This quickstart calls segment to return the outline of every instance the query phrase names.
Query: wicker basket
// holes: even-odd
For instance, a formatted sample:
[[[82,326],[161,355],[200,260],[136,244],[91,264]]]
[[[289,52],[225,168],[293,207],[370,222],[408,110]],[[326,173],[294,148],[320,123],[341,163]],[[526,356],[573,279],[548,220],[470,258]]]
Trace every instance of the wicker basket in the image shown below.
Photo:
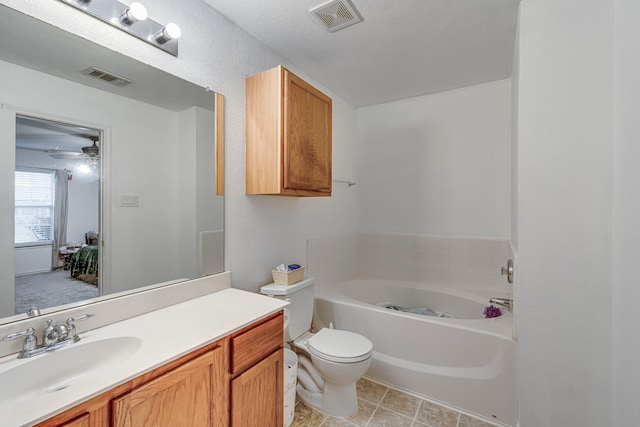
[[[273,279],[276,284],[285,285],[291,285],[298,282],[302,280],[304,276],[304,266],[302,266],[297,269],[289,271],[285,271],[281,272],[280,271],[272,270]]]

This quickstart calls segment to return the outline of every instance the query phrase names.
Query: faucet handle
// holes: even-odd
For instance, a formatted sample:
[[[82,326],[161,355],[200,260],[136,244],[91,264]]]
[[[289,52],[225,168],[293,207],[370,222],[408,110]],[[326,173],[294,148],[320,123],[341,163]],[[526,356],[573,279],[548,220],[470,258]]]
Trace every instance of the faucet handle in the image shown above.
[[[0,339],[0,341],[11,341],[19,338],[24,336],[26,337],[23,346],[23,352],[29,351],[35,349],[37,346],[37,339],[35,336],[35,328],[28,328],[26,331],[18,332],[7,335]]]
[[[67,326],[67,331],[68,337],[73,339],[74,343],[80,340],[76,327],[74,323],[76,321],[83,321],[95,316],[95,314],[86,314],[76,317],[69,317],[66,322]]]
[[[84,314],[74,318],[70,317],[67,321],[71,320],[72,322],[77,321],[83,321],[95,316],[95,314]]]

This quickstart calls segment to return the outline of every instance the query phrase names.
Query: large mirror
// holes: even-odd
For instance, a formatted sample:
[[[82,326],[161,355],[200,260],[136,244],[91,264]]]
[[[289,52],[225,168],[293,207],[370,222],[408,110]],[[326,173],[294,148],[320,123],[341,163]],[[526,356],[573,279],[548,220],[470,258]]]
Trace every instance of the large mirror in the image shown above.
[[[215,140],[221,129],[220,95],[71,34],[4,6],[0,6],[0,233],[0,323],[24,319],[28,307],[35,305],[44,313],[79,304],[85,304],[146,288],[224,271],[224,249],[221,140]]]

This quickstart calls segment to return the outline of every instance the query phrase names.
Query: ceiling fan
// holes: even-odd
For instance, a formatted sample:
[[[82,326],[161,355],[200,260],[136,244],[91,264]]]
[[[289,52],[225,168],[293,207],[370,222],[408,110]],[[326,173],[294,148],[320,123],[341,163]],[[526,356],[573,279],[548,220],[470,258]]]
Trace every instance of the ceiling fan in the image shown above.
[[[89,146],[85,146],[81,147],[82,152],[54,149],[49,149],[44,152],[48,153],[52,158],[59,159],[89,159],[97,161],[99,158],[99,148],[97,144],[100,136],[89,135],[85,136],[93,142],[93,144]]]

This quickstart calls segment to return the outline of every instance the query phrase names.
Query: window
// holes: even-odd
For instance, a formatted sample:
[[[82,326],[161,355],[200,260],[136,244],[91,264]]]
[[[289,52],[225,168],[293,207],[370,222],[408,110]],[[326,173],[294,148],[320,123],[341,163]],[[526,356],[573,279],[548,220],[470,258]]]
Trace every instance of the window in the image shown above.
[[[53,240],[54,201],[55,197],[54,188],[54,175],[53,171],[15,170],[15,244],[42,242]]]

